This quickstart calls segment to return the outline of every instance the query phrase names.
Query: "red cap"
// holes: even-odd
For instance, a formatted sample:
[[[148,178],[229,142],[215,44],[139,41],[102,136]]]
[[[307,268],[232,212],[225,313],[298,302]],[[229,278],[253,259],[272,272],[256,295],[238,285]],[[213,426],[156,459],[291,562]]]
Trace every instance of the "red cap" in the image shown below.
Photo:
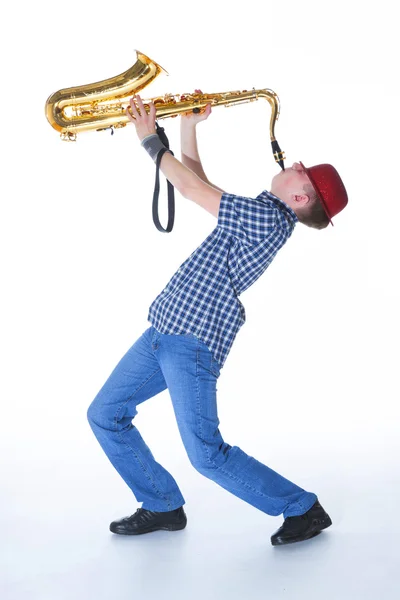
[[[331,164],[321,164],[306,168],[301,161],[299,161],[304,170],[309,178],[312,185],[333,227],[333,221],[330,219],[344,209],[348,202],[348,198],[346,190],[342,180],[337,171]]]

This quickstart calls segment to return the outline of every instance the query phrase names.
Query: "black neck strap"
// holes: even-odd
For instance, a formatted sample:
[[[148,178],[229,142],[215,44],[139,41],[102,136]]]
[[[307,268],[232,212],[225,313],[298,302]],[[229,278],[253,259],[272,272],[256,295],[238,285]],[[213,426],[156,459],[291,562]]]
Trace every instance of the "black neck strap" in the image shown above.
[[[159,170],[161,159],[165,152],[169,151],[173,156],[174,154],[169,148],[169,141],[165,133],[164,128],[160,127],[156,121],[156,131],[165,147],[158,153],[156,163],[156,175],[152,211],[154,224],[159,231],[164,232],[171,232],[173,227],[175,214],[175,205],[174,188],[170,181],[167,179],[168,201],[168,221],[166,230],[163,228],[159,220],[158,213],[158,202],[160,185],[159,184]]]

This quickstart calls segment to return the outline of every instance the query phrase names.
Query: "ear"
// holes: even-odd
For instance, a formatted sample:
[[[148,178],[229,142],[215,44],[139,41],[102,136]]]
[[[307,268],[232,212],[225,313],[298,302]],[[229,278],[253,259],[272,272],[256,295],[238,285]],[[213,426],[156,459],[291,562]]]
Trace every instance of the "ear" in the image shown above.
[[[308,195],[304,194],[292,194],[291,196],[293,201],[298,208],[300,208],[304,207],[310,202],[310,198]]]

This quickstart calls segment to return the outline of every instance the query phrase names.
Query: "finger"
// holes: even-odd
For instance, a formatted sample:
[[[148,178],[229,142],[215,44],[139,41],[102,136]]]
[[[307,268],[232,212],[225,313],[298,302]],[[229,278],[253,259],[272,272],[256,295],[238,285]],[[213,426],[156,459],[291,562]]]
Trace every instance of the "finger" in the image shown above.
[[[133,97],[132,99],[131,97],[130,102],[130,103],[133,115],[136,117],[140,116],[138,114],[137,108]]]
[[[143,102],[140,96],[141,95],[138,95],[136,96],[139,107],[140,112],[141,116],[145,116],[147,112],[145,109]]]
[[[128,117],[131,122],[135,122],[136,120],[129,109],[130,108],[129,106],[125,109],[125,113],[126,113]]]

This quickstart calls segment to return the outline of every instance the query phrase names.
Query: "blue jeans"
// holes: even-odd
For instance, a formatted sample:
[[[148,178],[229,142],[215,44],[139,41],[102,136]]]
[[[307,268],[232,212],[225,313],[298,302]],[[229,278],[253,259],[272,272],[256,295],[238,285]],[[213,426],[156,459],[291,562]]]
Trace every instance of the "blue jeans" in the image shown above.
[[[191,464],[199,472],[233,494],[269,515],[295,516],[305,513],[318,498],[315,494],[304,490],[247,454],[237,446],[232,446],[225,442],[220,432],[217,411],[216,383],[220,373],[220,367],[205,343],[192,334],[173,335],[160,333],[151,325],[137,340],[118,363],[90,405],[87,412],[88,420],[95,436],[112,464],[132,491],[137,501],[143,503],[142,508],[159,512],[171,511],[185,504],[184,498],[174,478],[161,464],[157,462],[132,421],[137,413],[137,405],[168,388],[181,437]]]

